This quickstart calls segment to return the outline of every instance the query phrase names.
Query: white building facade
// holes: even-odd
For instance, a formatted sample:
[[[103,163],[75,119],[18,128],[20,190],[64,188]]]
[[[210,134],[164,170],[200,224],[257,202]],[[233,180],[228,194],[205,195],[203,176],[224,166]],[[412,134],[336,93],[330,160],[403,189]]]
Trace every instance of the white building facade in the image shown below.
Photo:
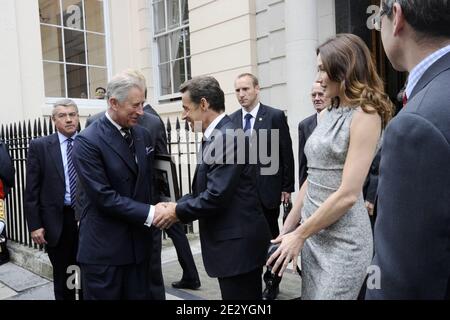
[[[316,74],[316,46],[338,32],[352,30],[350,11],[355,1],[351,0],[1,0],[0,5],[0,37],[3,41],[0,57],[0,64],[3,75],[0,79],[0,89],[3,100],[0,110],[0,125],[50,115],[52,103],[65,96],[77,102],[82,118],[106,108],[106,101],[94,99],[96,87],[105,87],[112,75],[126,68],[139,68],[147,78],[148,100],[163,118],[175,119],[182,111],[178,86],[186,80],[196,75],[210,75],[217,78],[225,92],[227,113],[237,110],[239,106],[234,94],[234,81],[237,75],[244,72],[251,72],[259,77],[261,86],[261,102],[285,111],[289,122],[295,155],[297,155],[297,124],[314,112],[310,97],[310,90]],[[358,13],[375,43],[379,42],[371,29],[370,18],[376,11],[375,1],[363,1],[364,5]],[[380,52],[374,44],[373,52]]]

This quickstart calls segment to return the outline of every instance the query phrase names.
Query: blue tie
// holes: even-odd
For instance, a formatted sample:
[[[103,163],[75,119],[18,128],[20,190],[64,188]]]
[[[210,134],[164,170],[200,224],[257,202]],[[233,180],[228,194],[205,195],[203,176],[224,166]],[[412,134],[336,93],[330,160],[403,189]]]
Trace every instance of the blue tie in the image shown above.
[[[252,130],[251,129],[251,119],[254,117],[249,113],[247,113],[244,118],[245,118],[245,122],[244,131],[246,134],[251,134],[246,131]]]
[[[72,144],[73,140],[74,139],[70,138],[68,139],[67,140],[67,163],[68,167],[69,183],[70,189],[71,207],[75,209],[76,197],[76,182],[77,176],[74,165],[73,166],[72,156],[72,152],[73,148]]]

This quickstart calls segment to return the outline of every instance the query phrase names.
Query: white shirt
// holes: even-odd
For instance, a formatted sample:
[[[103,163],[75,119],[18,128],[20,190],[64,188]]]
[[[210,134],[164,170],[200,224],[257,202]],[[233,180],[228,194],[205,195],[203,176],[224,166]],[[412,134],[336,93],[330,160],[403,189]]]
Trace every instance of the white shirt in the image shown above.
[[[252,116],[252,117],[250,121],[251,125],[251,130],[253,130],[257,115],[258,112],[260,107],[260,103],[258,103],[254,109],[250,112],[247,112],[243,107],[242,110],[242,124],[243,122],[242,128],[245,128],[245,121],[246,123],[245,117],[247,114],[251,114]]]
[[[226,115],[225,113],[221,113],[217,118],[213,120],[207,128],[204,133],[204,137],[205,139],[209,139],[213,132],[213,131],[219,123]]]
[[[145,223],[144,224],[145,226],[150,227],[152,226],[153,218],[154,220],[154,215],[155,207],[152,205],[150,205],[149,213]],[[116,123],[110,116],[108,112],[105,113],[107,119],[118,129],[122,136],[124,136],[125,133],[122,131],[121,130],[123,127]]]
[[[57,132],[60,145],[60,148],[62,157],[63,165],[65,180],[65,189],[64,204],[68,206],[71,206],[70,183],[68,171],[67,147],[67,140],[70,139],[59,132]],[[77,134],[76,132],[72,137],[70,137],[73,141]],[[72,145],[73,147],[73,142],[72,140]]]

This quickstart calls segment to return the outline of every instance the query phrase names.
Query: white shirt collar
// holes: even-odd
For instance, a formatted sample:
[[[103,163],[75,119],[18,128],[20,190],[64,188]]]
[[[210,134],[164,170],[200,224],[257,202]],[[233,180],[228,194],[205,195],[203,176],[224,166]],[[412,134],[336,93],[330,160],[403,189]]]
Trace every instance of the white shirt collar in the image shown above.
[[[409,99],[415,87],[424,74],[434,63],[445,55],[450,52],[450,45],[448,45],[436,51],[429,55],[424,59],[415,67],[411,71],[408,78],[408,83],[405,90],[406,95]]]
[[[105,113],[107,119],[115,126],[113,127],[116,127],[123,136],[123,132],[121,130],[123,127],[116,123],[110,116],[108,112]]]
[[[57,132],[60,145],[61,144],[62,144],[68,140],[69,138],[62,134],[58,131]],[[76,131],[74,135],[70,137],[73,141],[77,135],[77,133]]]
[[[257,115],[258,112],[260,107],[260,103],[258,103],[254,109],[250,112],[247,112],[242,106],[242,118],[245,119],[245,116],[249,113],[251,114],[253,118],[251,119],[256,119]]]
[[[204,137],[205,139],[209,139],[212,134],[213,131],[219,123],[226,115],[227,114],[223,113],[221,114],[213,120],[207,128],[204,133]]]

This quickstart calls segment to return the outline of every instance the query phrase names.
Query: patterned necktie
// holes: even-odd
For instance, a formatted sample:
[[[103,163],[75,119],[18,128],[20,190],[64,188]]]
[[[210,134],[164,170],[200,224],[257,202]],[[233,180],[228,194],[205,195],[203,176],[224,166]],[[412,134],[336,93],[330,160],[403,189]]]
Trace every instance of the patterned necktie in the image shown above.
[[[403,106],[404,107],[406,106],[408,99],[406,93],[406,92],[407,91],[403,92],[402,100]]]
[[[251,120],[254,117],[249,113],[247,113],[244,118],[245,118],[245,123],[244,130],[245,134],[251,134]],[[249,130],[250,132],[248,132]]]
[[[75,209],[76,199],[76,190],[77,176],[74,165],[73,166],[72,156],[72,152],[73,148],[72,144],[73,140],[74,139],[70,138],[68,139],[67,140],[67,161],[69,180],[70,191],[71,205],[72,208]]]
[[[123,136],[128,145],[129,148],[131,152],[135,155],[135,147],[133,138],[131,134],[131,132],[129,128],[122,128],[121,130],[124,134]]]

